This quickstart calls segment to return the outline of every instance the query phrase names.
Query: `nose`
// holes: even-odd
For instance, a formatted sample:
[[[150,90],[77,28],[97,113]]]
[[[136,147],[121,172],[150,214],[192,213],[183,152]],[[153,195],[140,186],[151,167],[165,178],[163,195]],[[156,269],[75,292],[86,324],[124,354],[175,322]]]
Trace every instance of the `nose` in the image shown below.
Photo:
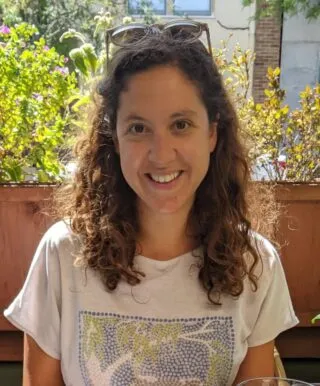
[[[149,155],[149,161],[153,163],[159,167],[165,167],[169,164],[176,159],[176,151],[174,138],[172,136],[169,132],[163,132],[159,133],[154,133],[150,142]]]

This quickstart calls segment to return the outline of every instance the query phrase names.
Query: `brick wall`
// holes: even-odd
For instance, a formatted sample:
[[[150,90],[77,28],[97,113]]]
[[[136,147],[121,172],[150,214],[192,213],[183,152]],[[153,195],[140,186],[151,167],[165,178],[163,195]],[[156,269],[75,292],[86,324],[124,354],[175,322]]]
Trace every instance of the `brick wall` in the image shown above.
[[[257,21],[255,35],[255,48],[256,58],[253,73],[253,82],[252,93],[256,102],[261,102],[264,96],[264,90],[267,86],[268,82],[266,78],[266,75],[268,67],[275,67],[280,66],[281,31],[281,21],[268,17]]]

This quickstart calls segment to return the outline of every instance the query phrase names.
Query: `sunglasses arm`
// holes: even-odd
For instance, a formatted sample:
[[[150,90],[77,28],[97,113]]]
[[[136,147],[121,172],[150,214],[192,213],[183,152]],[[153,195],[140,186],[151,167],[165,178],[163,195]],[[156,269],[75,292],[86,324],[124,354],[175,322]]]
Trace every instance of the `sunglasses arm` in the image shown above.
[[[211,43],[210,33],[208,28],[205,29],[205,30],[208,42],[208,49],[211,56],[212,57],[213,57],[213,53]]]
[[[105,39],[106,49],[106,69],[108,69],[109,59],[109,34],[107,30]]]

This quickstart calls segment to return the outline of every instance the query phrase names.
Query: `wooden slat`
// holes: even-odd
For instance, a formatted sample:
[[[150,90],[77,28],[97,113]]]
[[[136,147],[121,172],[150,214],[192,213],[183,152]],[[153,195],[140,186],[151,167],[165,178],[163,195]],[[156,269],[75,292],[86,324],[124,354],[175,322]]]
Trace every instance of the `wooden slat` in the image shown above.
[[[312,324],[311,321],[319,312],[320,314],[320,310],[318,311],[315,310],[315,311],[302,312],[296,311],[296,314],[299,320],[299,324],[298,327],[319,328],[318,329],[320,328],[320,321],[316,323]]]
[[[28,186],[23,187],[15,186],[0,186],[0,202],[25,202],[26,200],[29,202],[38,202],[44,199],[48,199],[48,198],[53,191],[54,187],[50,187]],[[17,190],[20,192],[17,194]]]
[[[3,315],[3,310],[1,310],[0,319],[0,331],[17,331],[16,327],[15,327],[10,323],[8,321]]]
[[[43,199],[49,197],[52,191],[51,188],[12,188],[6,188],[0,187],[0,255],[1,262],[0,277],[0,311],[7,307],[20,290],[26,277],[35,250],[44,232],[51,224],[53,220],[41,213],[43,206]],[[6,197],[16,197],[9,201],[2,201],[4,195],[1,195],[6,190]],[[36,198],[37,196],[40,201],[29,201]],[[7,324],[5,328],[7,331]]]
[[[4,332],[0,331],[0,361],[22,361],[23,357],[23,333],[19,331],[9,332]]]
[[[284,358],[320,358],[320,328],[301,328],[297,327],[283,332],[276,340],[276,345],[281,357]]]
[[[298,357],[309,357],[320,358],[320,323],[311,326],[310,320],[320,311],[320,266],[319,261],[320,239],[319,229],[320,207],[320,184],[309,187],[305,184],[294,185],[282,184],[277,187],[277,199],[286,205],[282,214],[279,235],[279,241],[282,246],[281,256],[295,310],[300,321],[300,326],[283,333],[277,340],[278,347],[281,355],[288,358]],[[0,312],[8,305],[21,288],[26,276],[35,249],[43,233],[50,225],[52,221],[38,212],[42,207],[44,198],[49,198],[53,187],[0,187]],[[0,319],[0,360],[22,360],[22,333],[9,324],[1,314]]]
[[[320,201],[320,183],[314,184],[278,184],[276,187],[276,199],[281,202],[294,201]]]
[[[295,311],[302,316],[302,322],[303,326],[311,326],[310,320],[320,312],[320,265],[319,261],[320,241],[320,201],[301,202],[293,201],[288,204],[280,218],[280,229],[278,233],[278,240],[281,246],[280,254],[293,303]]]
[[[282,358],[320,358],[320,329],[300,328],[295,328],[284,332],[276,339],[276,345]],[[19,331],[11,332],[6,332],[0,331],[0,361],[18,361],[22,360],[23,350],[23,333]]]

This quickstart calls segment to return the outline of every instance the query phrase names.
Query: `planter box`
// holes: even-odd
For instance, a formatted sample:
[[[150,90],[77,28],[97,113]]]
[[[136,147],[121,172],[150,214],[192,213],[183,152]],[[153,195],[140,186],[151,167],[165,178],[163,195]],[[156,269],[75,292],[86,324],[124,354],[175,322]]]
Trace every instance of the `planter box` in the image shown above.
[[[284,184],[278,184],[276,194],[277,200],[284,205],[280,218],[280,228],[278,239],[281,246],[281,257],[295,310],[300,321],[299,326],[283,333],[277,340],[277,346],[282,357],[301,357],[320,358],[320,323],[311,325],[312,318],[320,312],[320,192],[320,184]]]
[[[51,225],[52,221],[49,217],[40,213],[42,209],[49,205],[50,196],[54,188],[49,186],[29,185],[15,185],[0,186],[0,227],[1,231],[0,248],[1,263],[0,278],[0,361],[13,361],[22,359],[22,333],[14,328],[3,316],[3,311],[8,305],[20,289],[26,277],[34,251],[41,237],[47,228]]]
[[[300,321],[300,325],[280,335],[276,343],[282,357],[320,357],[320,325],[311,325],[310,321],[320,310],[320,266],[319,262],[320,240],[320,184],[311,185],[305,184],[279,184],[276,193],[277,200],[285,205],[281,215],[280,222],[279,241],[283,246],[281,250],[281,256],[294,306]],[[22,333],[9,324],[2,315],[2,311],[11,301],[23,284],[35,249],[41,237],[52,221],[47,217],[38,213],[44,206],[49,204],[53,187],[44,186],[23,186],[0,186],[0,229],[5,231],[1,233],[0,251],[1,261],[0,282],[0,361],[18,361],[22,359]]]

